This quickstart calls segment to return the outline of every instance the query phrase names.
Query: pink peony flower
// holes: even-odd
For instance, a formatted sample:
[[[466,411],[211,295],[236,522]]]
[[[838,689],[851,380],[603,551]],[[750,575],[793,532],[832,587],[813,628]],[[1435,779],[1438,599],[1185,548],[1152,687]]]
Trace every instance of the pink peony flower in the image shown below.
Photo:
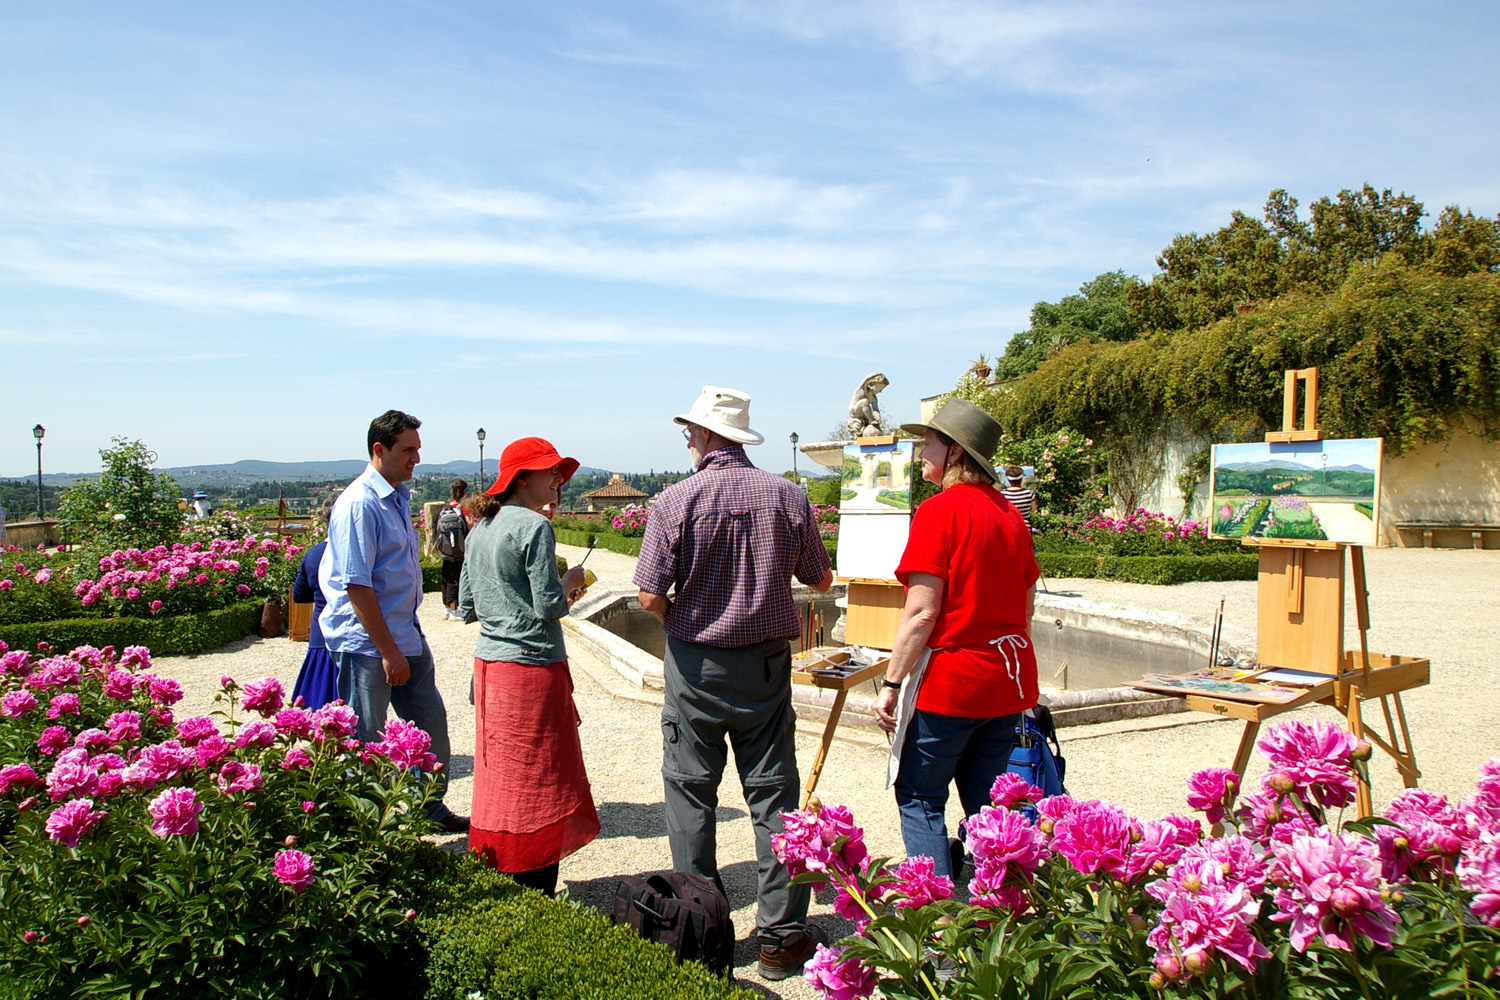
[[[116,744],[138,740],[141,736],[140,721],[139,713],[132,711],[123,711],[112,714],[106,722],[107,732],[112,743]]]
[[[74,797],[88,797],[95,793],[98,783],[98,769],[90,762],[88,749],[74,747],[62,751],[46,779],[46,786],[52,801],[58,801]]]
[[[773,850],[794,876],[803,872],[826,872],[847,877],[860,870],[868,863],[868,852],[864,844],[862,829],[855,825],[850,810],[844,806],[825,806],[817,811],[799,811],[782,813],[783,830],[772,837]]]
[[[7,794],[13,790],[29,788],[41,783],[41,780],[28,763],[18,763],[0,767],[0,795]]]
[[[430,751],[431,737],[415,723],[397,719],[388,724],[383,742],[375,745],[379,752],[386,756],[398,767],[404,770],[415,768],[424,771],[432,771],[437,759]]]
[[[1315,834],[1294,836],[1290,844],[1276,844],[1273,871],[1280,886],[1274,896],[1277,911],[1270,920],[1290,923],[1291,944],[1299,952],[1304,952],[1314,937],[1320,938],[1324,946],[1352,952],[1356,934],[1389,949],[1398,917],[1381,896],[1380,864],[1376,846],[1361,836],[1321,830]]]
[[[820,943],[816,947],[815,955],[805,965],[804,976],[823,1000],[861,1000],[872,995],[879,982],[879,976],[875,969],[856,958],[842,959],[844,949],[839,947],[831,948]]]
[[[34,579],[37,584],[44,584],[51,580],[52,574],[50,567],[43,566],[36,574]]]
[[[287,751],[280,766],[285,770],[311,767],[313,762],[309,753],[304,749],[299,747]]]
[[[1180,859],[1188,847],[1198,843],[1202,834],[1196,821],[1188,821],[1181,817],[1169,817],[1163,820],[1146,822],[1143,826],[1140,840],[1131,846],[1122,878],[1128,882],[1136,882],[1150,876],[1162,876]]]
[[[183,691],[179,683],[176,679],[152,676],[148,682],[148,693],[151,700],[161,705],[170,706],[180,701],[183,696]]]
[[[193,746],[210,736],[219,735],[217,724],[210,716],[193,716],[178,721],[175,727],[178,740],[184,745]]]
[[[56,719],[65,714],[75,716],[79,714],[79,703],[78,696],[73,693],[63,693],[52,697],[46,714],[49,719]]]
[[[1257,743],[1257,749],[1270,761],[1273,772],[1283,773],[1291,780],[1297,794],[1324,807],[1341,808],[1354,801],[1357,788],[1353,773],[1353,757],[1358,740],[1345,729],[1325,720],[1311,722],[1291,721],[1271,727]]]
[[[310,814],[316,810],[316,803],[310,800],[304,800],[301,805],[304,813]]]
[[[92,812],[93,800],[86,798],[77,798],[54,809],[45,822],[45,828],[50,839],[55,840],[70,848],[76,848],[81,839],[85,835],[107,815],[104,811]]]
[[[1056,824],[1076,811],[1078,804],[1068,795],[1059,795],[1046,798],[1036,804],[1038,816],[1038,827],[1045,833],[1050,835],[1054,833]]]
[[[226,756],[233,748],[229,741],[219,734],[215,734],[204,738],[196,743],[193,748],[197,766],[201,769],[206,769]]]
[[[34,709],[38,706],[38,702],[34,694],[28,690],[23,689],[7,692],[0,700],[0,717],[7,718],[20,718]]]
[[[1179,861],[1168,878],[1147,885],[1146,892],[1164,903],[1157,926],[1148,934],[1147,941],[1156,951],[1155,966],[1168,980],[1203,972],[1214,957],[1222,955],[1249,971],[1254,971],[1256,961],[1271,955],[1250,929],[1259,914],[1260,902],[1245,884],[1226,880],[1221,865],[1206,858]]]
[[[1467,845],[1456,868],[1456,873],[1461,887],[1474,895],[1470,908],[1476,919],[1490,927],[1500,927],[1500,831],[1485,831]]]
[[[976,881],[991,889],[1006,881],[1029,883],[1049,855],[1046,835],[1031,825],[1021,813],[1004,808],[981,807],[980,812],[966,821],[967,846],[974,859],[976,870]],[[975,891],[989,891],[984,888]]]
[[[258,711],[263,717],[271,715],[283,708],[285,703],[284,689],[279,681],[271,677],[264,677],[248,683],[244,686],[244,695],[241,706],[248,711]]]
[[[1258,897],[1265,888],[1269,864],[1269,856],[1251,840],[1238,834],[1231,834],[1223,837],[1204,840],[1185,849],[1177,867],[1185,871],[1203,862],[1216,864],[1227,882],[1245,885],[1253,895]]]
[[[299,707],[289,707],[276,713],[273,721],[276,729],[281,734],[304,738],[310,738],[313,731],[314,721],[312,713]]]
[[[315,740],[333,739],[338,740],[353,735],[357,730],[358,719],[352,708],[341,702],[336,701],[324,705],[313,713],[313,717],[316,731]]]
[[[1189,792],[1186,801],[1190,808],[1206,812],[1206,820],[1211,824],[1218,824],[1222,822],[1228,809],[1232,807],[1241,783],[1239,775],[1230,768],[1207,768],[1194,773],[1189,780]]]
[[[314,883],[316,868],[310,856],[300,850],[289,849],[278,852],[272,867],[273,875],[281,882],[298,894]]]
[[[122,670],[111,670],[105,679],[103,690],[105,696],[114,700],[127,701],[133,696],[136,684],[136,678],[131,674]]]
[[[243,748],[254,745],[262,748],[271,746],[274,742],[276,737],[276,728],[269,722],[258,721],[248,723],[240,728],[234,741],[236,747]]]
[[[163,602],[159,599],[153,599],[149,605],[149,610],[153,612],[159,611],[163,606]]]
[[[1078,804],[1074,811],[1056,823],[1051,843],[1052,851],[1068,860],[1078,871],[1088,874],[1097,873],[1118,877],[1123,874],[1131,841],[1140,831],[1128,815],[1116,806],[1094,800]]]
[[[898,865],[894,872],[897,882],[890,886],[890,891],[900,896],[893,904],[898,908],[919,908],[938,900],[952,898],[954,885],[951,878],[935,874],[934,859],[924,856],[908,857]]]
[[[990,792],[991,800],[995,807],[1003,809],[1011,809],[1023,804],[1033,804],[1039,802],[1044,796],[1042,790],[1015,774],[1007,771],[1002,773],[995,779]]]
[[[71,733],[63,726],[58,725],[48,727],[42,731],[37,741],[37,746],[44,755],[50,756],[70,745],[72,741]]]
[[[151,791],[159,784],[173,779],[193,769],[197,764],[197,756],[193,750],[184,747],[175,740],[168,740],[161,743],[144,747],[131,765],[124,772],[125,783],[142,791]]]
[[[176,787],[166,789],[157,795],[148,806],[148,812],[152,817],[151,832],[159,837],[195,835],[198,829],[198,817],[204,806],[198,800],[196,791],[190,788]]]
[[[218,787],[226,795],[257,790],[261,787],[262,781],[259,765],[254,764],[245,764],[235,760],[230,760],[225,762],[220,771],[217,780]]]
[[[1264,788],[1240,797],[1235,812],[1242,834],[1261,844],[1289,843],[1294,836],[1315,833],[1322,826],[1290,797]]]

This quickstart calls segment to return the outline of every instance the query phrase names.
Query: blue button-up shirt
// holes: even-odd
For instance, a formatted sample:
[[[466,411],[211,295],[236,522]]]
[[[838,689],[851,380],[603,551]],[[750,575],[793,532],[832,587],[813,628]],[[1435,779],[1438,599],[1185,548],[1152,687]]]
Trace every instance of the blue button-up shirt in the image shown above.
[[[319,586],[329,603],[318,618],[327,648],[334,652],[376,656],[380,653],[359,621],[346,593],[350,584],[373,588],[383,619],[400,651],[407,656],[420,655],[424,640],[416,614],[422,599],[422,574],[419,558],[419,542],[409,514],[409,488],[404,484],[392,486],[372,465],[342,493],[331,511],[327,547],[319,566]]]

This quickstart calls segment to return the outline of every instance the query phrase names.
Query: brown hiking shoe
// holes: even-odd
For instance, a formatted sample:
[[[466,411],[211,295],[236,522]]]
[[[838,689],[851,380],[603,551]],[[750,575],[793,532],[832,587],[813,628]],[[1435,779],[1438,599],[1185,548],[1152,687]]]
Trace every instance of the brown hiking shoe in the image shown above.
[[[772,981],[778,981],[801,973],[804,965],[815,953],[817,944],[827,945],[829,939],[827,933],[820,927],[808,925],[805,929],[786,938],[777,946],[763,945],[760,950],[759,973],[762,978]]]

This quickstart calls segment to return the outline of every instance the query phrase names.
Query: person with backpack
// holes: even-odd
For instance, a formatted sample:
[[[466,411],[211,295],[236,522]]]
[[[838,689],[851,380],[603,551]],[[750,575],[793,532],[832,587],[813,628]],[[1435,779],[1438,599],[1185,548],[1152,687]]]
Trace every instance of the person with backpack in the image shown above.
[[[882,691],[872,706],[882,727],[895,733],[887,782],[894,785],[906,855],[931,857],[937,876],[956,876],[944,819],[950,783],[956,783],[966,818],[989,804],[992,782],[1009,767],[1023,712],[1038,704],[1039,690],[1035,652],[1029,634],[1039,572],[1028,527],[1018,510],[997,489],[992,460],[1002,429],[990,415],[968,401],[951,397],[926,424],[904,425],[901,430],[924,437],[920,455],[923,477],[941,488],[913,513],[907,544],[895,573],[907,590]]]
[[[435,546],[441,558],[441,595],[445,607],[444,620],[462,623],[463,617],[458,614],[459,584],[464,559],[466,538],[470,527],[462,505],[468,490],[468,483],[460,479],[452,482],[450,489],[450,500],[442,509],[437,519]]]

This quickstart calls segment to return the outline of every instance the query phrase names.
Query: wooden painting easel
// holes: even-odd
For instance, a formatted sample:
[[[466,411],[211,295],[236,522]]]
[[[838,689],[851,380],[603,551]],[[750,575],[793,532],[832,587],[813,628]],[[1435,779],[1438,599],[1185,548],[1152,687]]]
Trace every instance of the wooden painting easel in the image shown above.
[[[890,659],[884,658],[844,676],[836,677],[822,676],[813,671],[820,666],[847,662],[848,654],[842,652],[813,650],[794,660],[791,678],[793,683],[835,690],[836,694],[828,716],[812,768],[808,775],[799,808],[805,809],[816,787],[850,689],[884,674]]]
[[[1196,695],[1185,696],[1188,708],[1246,721],[1232,768],[1242,779],[1263,720],[1316,702],[1340,710],[1350,733],[1378,747],[1393,759],[1406,787],[1416,787],[1419,775],[1400,692],[1429,683],[1430,660],[1370,652],[1368,646],[1369,612],[1363,547],[1339,542],[1291,539],[1247,538],[1242,542],[1260,549],[1257,601],[1257,658],[1261,666],[1274,666],[1328,675],[1329,680],[1311,686],[1305,696],[1280,704],[1260,704]],[[1282,429],[1265,434],[1266,442],[1279,443],[1322,440],[1324,436],[1317,428],[1317,368],[1286,371]],[[1360,647],[1357,653],[1343,649],[1345,594],[1344,550],[1348,549],[1353,574],[1355,607]],[[1361,701],[1379,698],[1386,725],[1385,738],[1364,723]],[[1360,818],[1372,815],[1371,788],[1361,779],[1356,795]],[[1296,427],[1296,398],[1298,382],[1305,384],[1302,428]]]

